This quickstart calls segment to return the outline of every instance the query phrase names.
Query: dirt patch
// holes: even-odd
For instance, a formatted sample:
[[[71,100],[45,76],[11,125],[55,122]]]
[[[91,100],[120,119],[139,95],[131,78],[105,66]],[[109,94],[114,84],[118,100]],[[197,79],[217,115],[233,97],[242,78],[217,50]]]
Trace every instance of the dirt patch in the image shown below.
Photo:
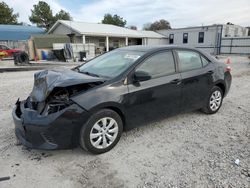
[[[85,164],[76,163],[65,165],[67,166],[60,167],[57,169],[60,174],[62,174],[63,177],[68,178],[75,182],[79,183],[81,187],[99,187],[100,185],[104,188],[115,187],[125,187],[124,182],[118,177],[117,176],[117,172],[116,170],[112,170],[109,168],[109,164],[107,163],[102,162],[102,160],[97,158],[88,162]]]

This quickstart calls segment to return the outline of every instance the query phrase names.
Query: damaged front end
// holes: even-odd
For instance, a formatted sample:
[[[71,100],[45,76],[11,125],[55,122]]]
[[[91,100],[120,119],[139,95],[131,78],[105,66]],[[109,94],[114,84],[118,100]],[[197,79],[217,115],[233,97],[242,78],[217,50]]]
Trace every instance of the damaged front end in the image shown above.
[[[55,113],[62,110],[67,107],[68,107],[73,104],[73,101],[69,98],[83,92],[100,84],[99,82],[95,83],[86,83],[72,86],[64,87],[60,87],[54,88],[50,94],[42,101],[38,101],[32,97],[32,94],[26,101],[26,106],[31,109],[35,110],[40,114],[44,116]]]
[[[46,149],[61,149],[73,147],[77,145],[79,136],[78,134],[81,127],[88,118],[89,117],[89,113],[71,100],[70,98],[103,83],[104,81],[98,78],[82,75],[70,70],[65,70],[59,71],[52,70],[50,71],[43,71],[35,74],[35,81],[33,89],[29,97],[23,101],[18,100],[12,113],[15,125],[15,132],[18,139],[24,145],[31,148]]]

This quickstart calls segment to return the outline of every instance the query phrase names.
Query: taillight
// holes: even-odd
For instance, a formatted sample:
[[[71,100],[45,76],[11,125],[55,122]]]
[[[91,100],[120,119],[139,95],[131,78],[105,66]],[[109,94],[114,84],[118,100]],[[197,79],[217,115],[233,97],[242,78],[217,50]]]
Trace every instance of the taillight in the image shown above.
[[[225,68],[225,72],[231,72],[231,70],[232,70],[230,66],[228,66]]]

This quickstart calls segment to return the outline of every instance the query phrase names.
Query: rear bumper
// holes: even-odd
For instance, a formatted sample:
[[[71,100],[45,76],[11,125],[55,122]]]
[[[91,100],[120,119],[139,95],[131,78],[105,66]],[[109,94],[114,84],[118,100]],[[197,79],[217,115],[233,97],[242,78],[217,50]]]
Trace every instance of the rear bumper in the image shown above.
[[[79,138],[79,134],[81,127],[85,122],[88,118],[88,113],[76,104],[72,104],[72,105],[58,112],[44,116],[40,115],[37,111],[25,108],[24,101],[18,101],[15,106],[12,113],[13,118],[15,126],[15,133],[18,140],[25,146],[30,148],[43,149],[64,149],[71,148],[77,146]]]

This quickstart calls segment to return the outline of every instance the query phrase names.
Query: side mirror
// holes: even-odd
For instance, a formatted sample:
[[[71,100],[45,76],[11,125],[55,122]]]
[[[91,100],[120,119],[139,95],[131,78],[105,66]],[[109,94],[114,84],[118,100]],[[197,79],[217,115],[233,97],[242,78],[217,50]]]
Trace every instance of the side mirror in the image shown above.
[[[150,74],[144,71],[136,71],[134,74],[134,80],[136,81],[140,81],[138,82],[143,81],[145,81],[151,79],[151,76],[149,75]]]

